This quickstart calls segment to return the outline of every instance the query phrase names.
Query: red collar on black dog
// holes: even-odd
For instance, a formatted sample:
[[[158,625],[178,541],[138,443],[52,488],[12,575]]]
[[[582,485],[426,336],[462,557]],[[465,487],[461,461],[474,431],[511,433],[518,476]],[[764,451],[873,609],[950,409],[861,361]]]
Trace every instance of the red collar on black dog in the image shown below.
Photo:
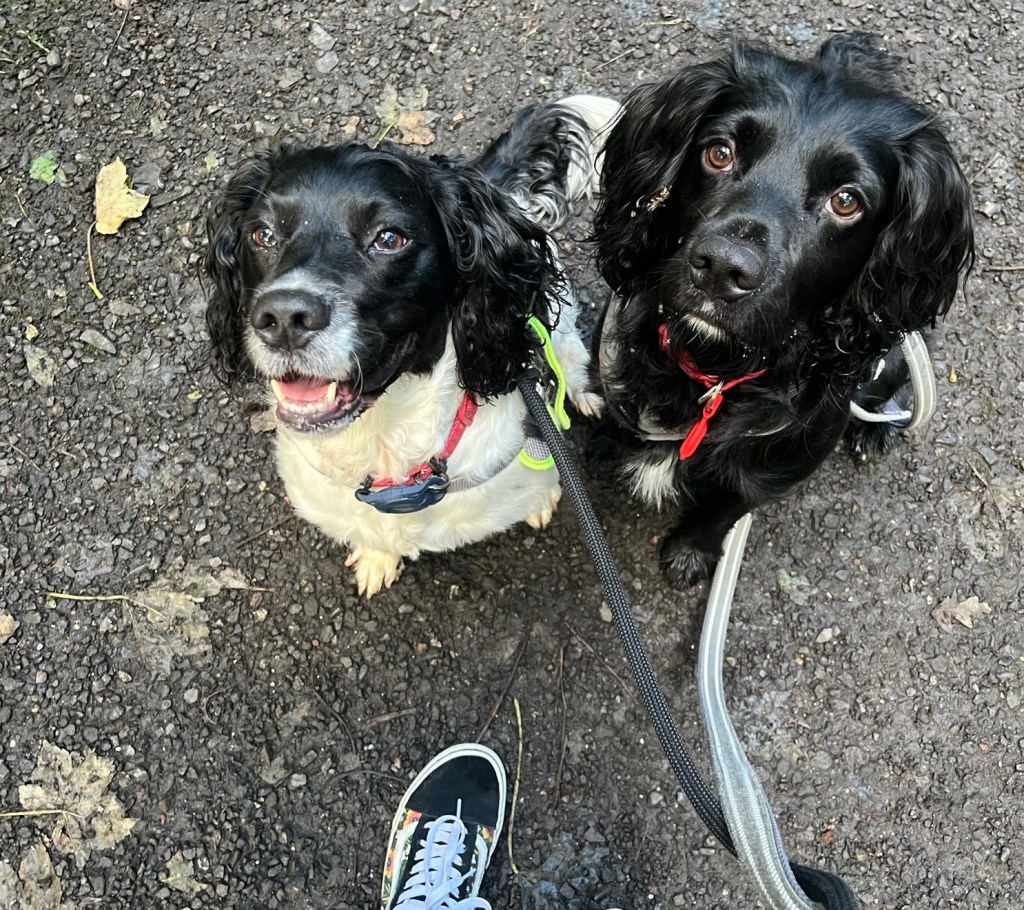
[[[744,382],[758,378],[768,371],[764,368],[735,378],[725,379],[703,373],[690,353],[684,349],[676,355],[676,363],[689,379],[701,383],[708,391],[698,399],[703,405],[702,414],[683,440],[679,449],[679,459],[684,460],[692,456],[705,436],[709,422],[721,405],[723,393]],[[663,323],[658,328],[660,348],[671,356],[671,346],[667,325]]]

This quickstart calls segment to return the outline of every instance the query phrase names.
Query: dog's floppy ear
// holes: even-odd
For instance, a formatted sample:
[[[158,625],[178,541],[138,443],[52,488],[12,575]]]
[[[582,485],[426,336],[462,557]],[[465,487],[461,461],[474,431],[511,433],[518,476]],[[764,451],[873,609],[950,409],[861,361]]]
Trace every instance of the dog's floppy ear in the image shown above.
[[[637,282],[666,257],[677,236],[664,219],[664,209],[699,124],[717,97],[734,81],[734,63],[727,58],[686,68],[670,79],[638,87],[625,98],[623,114],[611,130],[604,147],[601,201],[595,217],[594,238],[597,245],[597,262],[602,274],[613,290],[628,297]]]
[[[466,167],[451,167],[440,158],[438,187],[432,187],[433,199],[441,219],[460,285],[449,315],[462,386],[483,398],[507,393],[530,360],[535,340],[526,320],[534,315],[548,325],[565,289],[564,278],[545,231],[532,221],[512,199],[491,185],[483,174]]]
[[[875,247],[851,294],[860,325],[853,328],[854,337],[839,343],[850,351],[862,347],[865,339],[874,338],[874,357],[899,340],[905,333],[929,326],[948,311],[962,278],[965,282],[974,261],[974,215],[969,185],[942,130],[924,113],[914,132],[894,139],[899,171],[893,204],[893,215],[876,242]]]
[[[242,283],[240,256],[244,216],[261,195],[270,175],[273,152],[264,151],[242,163],[215,204],[207,220],[208,247],[205,260],[205,271],[214,284],[206,310],[206,322],[212,345],[213,370],[222,381],[227,382],[248,374],[251,368],[245,353],[243,342]]]
[[[883,49],[877,36],[861,32],[852,32],[838,35],[824,42],[819,50],[818,62],[824,70],[860,81],[866,81],[877,87],[900,88],[898,74],[901,68],[901,61]]]

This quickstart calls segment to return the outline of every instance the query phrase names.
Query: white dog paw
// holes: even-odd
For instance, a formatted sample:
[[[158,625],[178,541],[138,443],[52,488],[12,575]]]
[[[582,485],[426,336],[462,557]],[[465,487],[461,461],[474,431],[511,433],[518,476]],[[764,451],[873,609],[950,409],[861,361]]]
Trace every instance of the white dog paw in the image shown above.
[[[561,488],[557,487],[549,493],[548,503],[543,508],[527,517],[526,521],[528,525],[536,530],[543,530],[551,521],[561,496]]]
[[[601,417],[604,409],[605,402],[601,395],[595,392],[583,392],[573,396],[573,402],[578,412],[588,417],[596,419]]]
[[[370,599],[383,588],[389,588],[400,576],[403,568],[401,555],[373,549],[355,546],[344,564],[349,567],[353,567],[359,594]]]

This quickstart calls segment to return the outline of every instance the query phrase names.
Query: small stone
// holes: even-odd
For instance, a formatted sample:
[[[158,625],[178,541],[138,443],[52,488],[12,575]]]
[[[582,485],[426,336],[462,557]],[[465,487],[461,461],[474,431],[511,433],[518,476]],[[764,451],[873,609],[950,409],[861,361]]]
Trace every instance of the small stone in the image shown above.
[[[600,618],[605,622],[608,623],[612,622],[613,616],[610,606],[606,603],[602,602],[599,611]]]
[[[193,687],[184,691],[184,700],[187,704],[192,705],[196,704],[199,698],[199,690]]]
[[[94,348],[111,355],[115,355],[117,351],[115,346],[112,342],[99,332],[94,329],[85,329],[79,337],[81,341]]]
[[[327,74],[334,70],[338,65],[339,61],[339,56],[332,51],[325,54],[316,61],[315,68],[320,74]]]
[[[263,120],[256,120],[253,125],[255,136],[262,138],[270,138],[277,135],[281,128],[281,124]]]
[[[310,40],[316,48],[323,52],[331,51],[337,40],[319,24],[314,24],[310,31]]]
[[[19,627],[20,623],[14,618],[12,614],[5,612],[0,612],[0,645],[4,644],[12,637]]]
[[[286,68],[284,73],[278,84],[281,89],[285,90],[289,89],[301,81],[304,77],[303,72],[298,69]]]
[[[832,641],[834,637],[834,630],[831,628],[824,628],[818,635],[814,642],[820,644]]]
[[[60,53],[55,49],[51,49],[46,56],[46,64],[52,68],[55,68],[61,65],[62,59]]]
[[[305,774],[299,773],[295,773],[290,776],[288,782],[289,788],[293,790],[299,789],[305,786],[307,782],[307,778]]]

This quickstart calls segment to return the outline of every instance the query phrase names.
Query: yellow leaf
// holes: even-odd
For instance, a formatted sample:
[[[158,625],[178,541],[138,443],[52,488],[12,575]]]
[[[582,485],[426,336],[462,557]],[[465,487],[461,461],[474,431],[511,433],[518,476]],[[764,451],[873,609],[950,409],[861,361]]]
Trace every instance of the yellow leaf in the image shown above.
[[[134,190],[129,186],[126,167],[120,158],[116,158],[113,162],[103,167],[98,174],[96,181],[96,230],[103,234],[113,234],[117,232],[124,220],[139,217],[148,203],[150,197]]]

